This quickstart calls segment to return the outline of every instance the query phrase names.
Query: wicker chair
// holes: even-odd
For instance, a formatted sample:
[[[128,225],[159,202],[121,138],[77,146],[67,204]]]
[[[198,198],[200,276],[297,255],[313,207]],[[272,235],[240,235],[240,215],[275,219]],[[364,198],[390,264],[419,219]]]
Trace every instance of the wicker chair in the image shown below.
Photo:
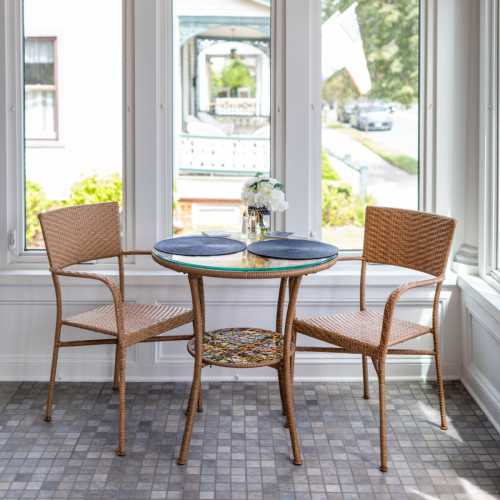
[[[345,313],[310,319],[296,319],[294,323],[293,343],[296,351],[355,353],[362,355],[364,398],[369,399],[367,357],[371,358],[378,376],[379,388],[380,432],[380,471],[387,471],[386,417],[385,400],[385,363],[387,355],[395,354],[406,355],[430,355],[435,357],[441,417],[441,429],[447,430],[444,391],[441,368],[438,330],[439,299],[456,222],[449,218],[420,212],[390,208],[368,207],[366,211],[366,220],[363,252],[360,257],[346,257],[338,260],[361,260],[360,299],[360,312]],[[367,311],[365,296],[366,268],[368,263],[386,264],[408,268],[426,273],[434,277],[405,284],[393,291],[386,303],[384,312]],[[400,297],[410,289],[435,285],[432,325],[426,326],[394,318],[395,308]],[[396,344],[430,333],[434,341],[432,350],[394,348]],[[297,332],[338,347],[295,347]]]
[[[77,206],[50,211],[39,215],[48,258],[56,295],[57,313],[52,362],[45,417],[45,421],[51,422],[53,395],[59,350],[62,347],[116,344],[113,388],[119,390],[119,443],[116,453],[120,456],[125,455],[125,381],[127,348],[140,342],[189,340],[193,335],[182,335],[161,337],[160,334],[193,321],[193,312],[189,309],[160,305],[125,303],[124,296],[124,257],[128,255],[150,255],[149,251],[123,251],[121,245],[118,203],[102,203],[101,204]],[[61,277],[90,279],[104,284],[112,294],[112,304],[99,307],[93,310],[63,319]],[[68,266],[90,261],[113,257],[118,258],[119,286],[111,279],[103,275],[66,270]],[[108,339],[61,341],[61,330],[63,326],[70,326],[107,335]]]

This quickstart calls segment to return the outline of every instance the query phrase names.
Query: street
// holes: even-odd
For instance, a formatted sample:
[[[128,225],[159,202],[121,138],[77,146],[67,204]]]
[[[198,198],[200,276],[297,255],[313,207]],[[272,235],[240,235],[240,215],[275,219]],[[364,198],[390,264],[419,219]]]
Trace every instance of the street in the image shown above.
[[[391,131],[372,131],[366,133],[369,138],[375,142],[391,150],[403,153],[416,159],[418,158],[419,140],[418,142],[419,132],[418,128],[419,124],[418,107],[414,106],[407,110],[396,110],[393,114],[394,125]]]

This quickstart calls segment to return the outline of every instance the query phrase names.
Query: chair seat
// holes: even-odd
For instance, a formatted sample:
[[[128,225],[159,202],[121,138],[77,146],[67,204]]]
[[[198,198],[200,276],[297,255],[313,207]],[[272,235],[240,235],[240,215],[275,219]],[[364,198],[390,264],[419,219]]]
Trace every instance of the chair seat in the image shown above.
[[[124,329],[127,344],[135,343],[160,334],[177,327],[193,321],[193,314],[190,309],[157,304],[144,304],[130,303],[123,305]],[[114,306],[110,304],[64,319],[63,324],[110,335],[117,336],[116,316]]]
[[[297,331],[307,335],[347,349],[367,353],[374,352],[380,345],[383,317],[383,313],[366,310],[350,313],[342,313],[334,315],[302,320],[298,319],[294,321],[294,326]],[[394,345],[431,332],[431,327],[393,318],[388,346]]]

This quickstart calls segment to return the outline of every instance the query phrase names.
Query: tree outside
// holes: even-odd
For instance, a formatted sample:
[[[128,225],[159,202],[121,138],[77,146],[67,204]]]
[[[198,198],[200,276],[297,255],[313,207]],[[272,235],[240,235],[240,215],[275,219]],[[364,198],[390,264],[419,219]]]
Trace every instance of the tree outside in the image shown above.
[[[419,41],[419,0],[357,0],[357,14],[373,87],[366,97],[400,104],[405,107],[409,107],[418,99]],[[332,76],[324,86],[323,93],[324,99],[330,103],[334,100],[343,103],[360,96],[347,72],[344,70]],[[337,12],[343,12],[353,4],[355,0],[323,0],[323,22]]]

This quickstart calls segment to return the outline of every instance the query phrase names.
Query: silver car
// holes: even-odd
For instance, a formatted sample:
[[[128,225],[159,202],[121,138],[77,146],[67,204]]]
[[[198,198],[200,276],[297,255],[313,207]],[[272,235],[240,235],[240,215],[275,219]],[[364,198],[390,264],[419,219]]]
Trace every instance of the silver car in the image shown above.
[[[367,131],[372,130],[391,130],[393,126],[393,119],[391,110],[389,106],[385,104],[373,103],[367,103],[365,104],[358,104],[354,110],[351,119],[351,125],[361,130]]]

